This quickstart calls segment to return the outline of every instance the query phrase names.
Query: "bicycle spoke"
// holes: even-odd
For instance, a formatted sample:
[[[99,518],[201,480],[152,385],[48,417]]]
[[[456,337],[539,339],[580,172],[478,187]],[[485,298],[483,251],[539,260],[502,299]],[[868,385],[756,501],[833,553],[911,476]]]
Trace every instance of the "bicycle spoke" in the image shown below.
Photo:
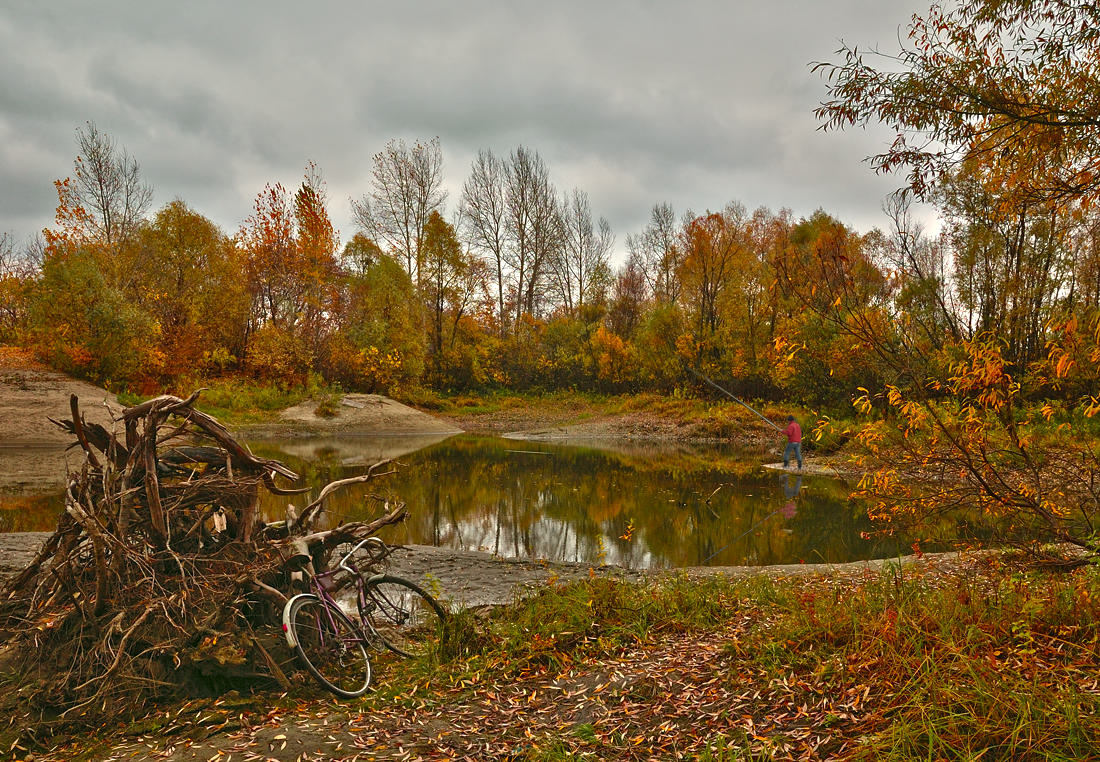
[[[371,678],[370,662],[359,629],[340,611],[331,607],[313,595],[294,599],[288,619],[296,644],[298,656],[313,675],[326,689],[345,697],[356,697],[366,692]]]
[[[429,595],[413,583],[392,575],[385,575],[371,581],[367,588],[368,598],[373,607],[369,614],[369,622],[387,647],[399,654],[414,657],[424,656],[437,650],[444,634],[444,613],[442,607]]]

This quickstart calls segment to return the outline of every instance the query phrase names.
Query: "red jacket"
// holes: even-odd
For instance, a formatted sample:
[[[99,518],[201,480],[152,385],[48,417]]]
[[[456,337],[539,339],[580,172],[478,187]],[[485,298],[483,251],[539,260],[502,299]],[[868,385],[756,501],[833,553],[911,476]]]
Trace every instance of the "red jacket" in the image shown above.
[[[798,423],[794,421],[791,421],[783,432],[787,437],[789,442],[794,443],[801,443],[802,435],[801,429]]]

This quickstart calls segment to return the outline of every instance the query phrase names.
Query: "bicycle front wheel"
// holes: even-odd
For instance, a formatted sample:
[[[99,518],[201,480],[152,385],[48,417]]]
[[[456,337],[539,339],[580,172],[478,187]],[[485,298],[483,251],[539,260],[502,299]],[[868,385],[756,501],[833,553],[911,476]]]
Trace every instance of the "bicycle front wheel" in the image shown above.
[[[371,625],[386,647],[400,655],[416,658],[437,652],[445,634],[445,613],[443,607],[430,595],[417,585],[401,577],[386,574],[369,579],[366,590],[369,607],[367,615]]]
[[[314,595],[303,595],[292,599],[285,624],[293,638],[295,650],[300,660],[317,681],[325,688],[338,696],[349,698],[361,697],[368,689],[372,676],[371,665],[361,632],[342,611],[329,605]]]

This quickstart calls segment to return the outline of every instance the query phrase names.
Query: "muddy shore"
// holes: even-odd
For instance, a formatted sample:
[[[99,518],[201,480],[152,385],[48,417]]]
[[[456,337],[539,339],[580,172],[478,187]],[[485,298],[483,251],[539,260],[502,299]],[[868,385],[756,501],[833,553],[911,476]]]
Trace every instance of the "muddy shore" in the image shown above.
[[[666,575],[685,574],[692,577],[721,574],[730,577],[761,575],[777,578],[805,575],[858,574],[881,569],[885,563],[897,563],[899,559],[862,561],[838,564],[792,564],[761,567],[742,566],[689,567],[684,569],[632,570],[616,566],[501,558],[485,552],[456,550],[413,544],[397,551],[392,560],[391,572],[417,581],[434,580],[433,585],[452,606],[470,608],[507,604],[532,593],[554,581],[564,582],[596,576],[635,581],[659,578]],[[0,533],[0,577],[11,575],[25,567],[50,534],[44,532]],[[925,554],[924,559],[952,560],[957,554]],[[916,557],[903,557],[903,563],[916,562]]]

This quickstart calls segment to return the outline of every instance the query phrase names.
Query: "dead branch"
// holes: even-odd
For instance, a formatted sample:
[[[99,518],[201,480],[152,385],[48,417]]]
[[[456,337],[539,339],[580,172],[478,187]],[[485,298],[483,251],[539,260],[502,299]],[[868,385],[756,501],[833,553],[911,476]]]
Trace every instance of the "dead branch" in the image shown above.
[[[306,548],[313,563],[325,563],[328,551],[344,542],[356,542],[405,517],[405,506],[399,502],[385,503],[385,514],[378,519],[316,530],[326,500],[335,490],[361,484],[393,472],[386,461],[371,467],[366,474],[328,484],[297,518],[294,507],[286,508],[285,520],[265,525],[260,502],[261,488],[280,496],[309,490],[276,485],[276,476],[296,482],[298,475],[283,463],[254,455],[215,419],[193,408],[198,392],[185,399],[164,395],[124,410],[118,421],[124,429],[120,434],[84,421],[75,395],[70,401],[72,419],[57,423],[73,435],[86,457],[81,470],[70,475],[59,525],[30,564],[7,583],[0,594],[0,641],[28,677],[26,693],[32,705],[66,717],[100,718],[120,708],[136,709],[175,686],[191,685],[231,671],[235,678],[252,682],[261,674],[284,686],[290,685],[268,648],[284,647],[276,634],[267,648],[259,639],[270,613],[287,601],[295,549]]]

